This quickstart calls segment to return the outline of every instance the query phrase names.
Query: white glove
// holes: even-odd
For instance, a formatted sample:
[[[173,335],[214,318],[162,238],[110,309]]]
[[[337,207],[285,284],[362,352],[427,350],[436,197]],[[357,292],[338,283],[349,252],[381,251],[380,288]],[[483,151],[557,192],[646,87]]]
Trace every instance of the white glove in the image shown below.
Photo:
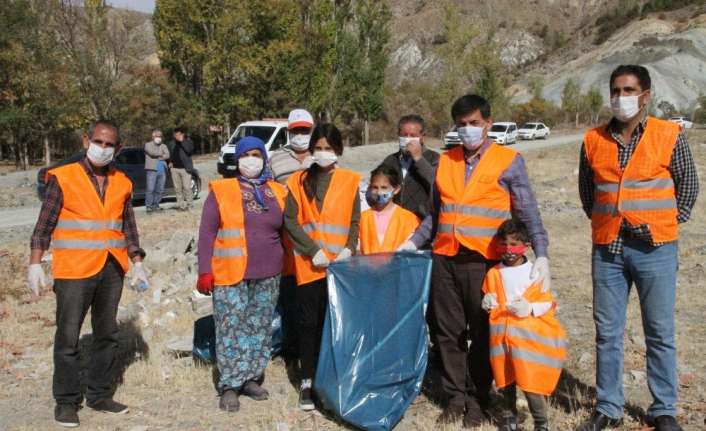
[[[138,290],[146,290],[149,286],[149,284],[145,270],[141,261],[133,263],[132,273],[131,286],[134,287],[138,286]],[[140,285],[144,282],[144,286]]]
[[[37,296],[39,295],[40,285],[42,287],[46,287],[46,276],[41,264],[30,264],[28,268],[28,285],[33,294]]]
[[[494,293],[488,293],[483,297],[482,301],[481,306],[485,311],[489,312],[493,310],[499,306],[498,302],[497,301],[497,295]]]
[[[326,268],[329,264],[330,262],[328,258],[322,249],[320,249],[315,255],[312,259],[312,262],[314,266],[321,268]]]
[[[416,251],[417,249],[416,245],[410,240],[407,240],[398,247],[397,252],[408,251]]]
[[[506,306],[510,311],[512,313],[516,316],[522,318],[528,317],[531,314],[532,310],[531,304],[522,296]]]
[[[530,278],[542,284],[541,290],[542,294],[548,292],[551,288],[551,276],[549,266],[549,261],[547,257],[538,257],[534,263],[530,274]]]
[[[348,248],[344,248],[337,256],[334,260],[334,262],[338,262],[343,261],[350,258],[352,255],[352,251]]]

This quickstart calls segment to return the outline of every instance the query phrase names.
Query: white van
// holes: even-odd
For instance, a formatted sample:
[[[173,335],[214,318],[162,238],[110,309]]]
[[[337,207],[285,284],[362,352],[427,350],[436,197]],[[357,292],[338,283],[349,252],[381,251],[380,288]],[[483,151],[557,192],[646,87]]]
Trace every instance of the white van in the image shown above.
[[[259,138],[264,142],[269,156],[272,152],[289,144],[288,130],[287,127],[288,123],[286,119],[265,119],[257,121],[250,121],[242,123],[237,127],[235,131],[221,148],[217,164],[217,169],[219,174],[225,176],[235,175],[237,168],[235,158],[235,153],[236,143],[238,139],[246,136],[254,136]]]
[[[516,123],[512,122],[495,122],[491,127],[488,133],[488,138],[495,140],[496,143],[502,145],[508,145],[516,143],[517,139],[517,131],[518,129]]]

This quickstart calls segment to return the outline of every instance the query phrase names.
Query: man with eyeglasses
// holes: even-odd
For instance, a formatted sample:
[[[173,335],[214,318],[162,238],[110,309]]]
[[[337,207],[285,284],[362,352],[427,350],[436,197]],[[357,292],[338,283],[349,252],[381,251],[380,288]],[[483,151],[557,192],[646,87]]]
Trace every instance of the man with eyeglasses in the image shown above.
[[[42,256],[51,244],[53,248],[52,266],[54,281],[53,289],[56,295],[56,333],[54,343],[53,395],[56,401],[55,420],[60,426],[75,427],[79,425],[78,410],[83,400],[79,378],[79,359],[78,342],[82,324],[90,306],[92,334],[92,354],[87,376],[86,398],[88,407],[101,412],[120,414],[128,412],[128,407],[113,400],[113,382],[115,370],[118,330],[116,316],[129,260],[133,262],[133,284],[140,283],[144,289],[149,284],[141,261],[145,254],[140,247],[137,228],[131,203],[132,184],[128,177],[110,164],[120,147],[119,129],[113,122],[101,120],[92,124],[82,138],[86,156],[79,161],[49,170],[46,194],[32,237],[28,280],[33,296],[40,295],[40,285],[45,288],[46,278],[41,263]]]

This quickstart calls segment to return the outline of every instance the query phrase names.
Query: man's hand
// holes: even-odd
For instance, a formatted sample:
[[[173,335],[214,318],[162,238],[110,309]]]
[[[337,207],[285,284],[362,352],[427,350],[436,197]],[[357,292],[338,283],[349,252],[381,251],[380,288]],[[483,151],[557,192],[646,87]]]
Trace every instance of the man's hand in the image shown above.
[[[211,295],[214,287],[214,277],[212,273],[204,273],[199,275],[197,282],[197,290],[202,294],[207,295]]]
[[[407,143],[406,151],[414,161],[419,161],[422,157],[423,149],[420,137],[415,139],[411,140]]]
[[[543,293],[550,291],[551,287],[551,277],[549,265],[549,261],[547,257],[538,257],[533,265],[530,275],[530,278],[542,284],[541,291]]]
[[[138,286],[138,290],[146,290],[149,286],[149,284],[145,270],[142,262],[138,261],[133,263],[132,273],[131,286],[134,287]]]
[[[416,251],[417,249],[416,245],[410,240],[407,240],[398,247],[396,251],[398,252],[409,251]]]
[[[39,296],[40,284],[42,288],[46,287],[46,276],[41,264],[37,263],[28,265],[28,286],[31,291],[35,296]]]

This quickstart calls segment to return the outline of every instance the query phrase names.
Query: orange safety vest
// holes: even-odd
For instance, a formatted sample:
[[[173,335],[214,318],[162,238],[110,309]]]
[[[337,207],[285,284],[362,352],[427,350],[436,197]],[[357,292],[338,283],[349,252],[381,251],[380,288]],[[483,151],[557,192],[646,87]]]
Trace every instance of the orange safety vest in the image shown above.
[[[646,128],[634,152],[624,170],[620,168],[618,157],[618,146],[605,126],[592,129],[585,135],[584,146],[586,155],[594,175],[594,202],[592,212],[592,236],[594,244],[610,244],[618,235],[623,217],[631,225],[647,224],[655,242],[670,242],[678,239],[678,229],[676,200],[674,183],[669,170],[672,155],[680,129],[678,125],[670,122],[648,117]]]
[[[219,228],[214,245],[212,260],[212,269],[215,285],[226,286],[237,284],[243,279],[247,265],[247,251],[241,189],[238,179],[233,178],[213,180],[209,184],[209,188],[218,203],[220,222]],[[283,212],[284,202],[287,192],[283,186],[273,181],[266,181],[274,195]]]
[[[555,317],[555,302],[551,292],[541,293],[541,284],[535,283],[528,288],[523,295],[528,302],[554,302],[551,310],[539,317],[529,316],[525,318],[516,317],[507,308],[499,265],[490,269],[485,278],[483,292],[496,294],[499,306],[490,312],[490,360],[494,378],[498,389],[515,383],[525,392],[548,395],[554,391],[558,382],[567,353],[566,335],[560,323]]]
[[[352,171],[340,168],[335,168],[320,212],[316,204],[315,198],[309,199],[305,192],[303,182],[307,171],[296,171],[288,180],[288,188],[298,207],[297,221],[310,238],[321,248],[331,261],[345,248],[348,239],[354,202],[358,199],[357,192],[360,179],[360,175]],[[326,269],[314,267],[311,257],[302,255],[294,250],[295,273],[298,285],[309,283],[324,278],[326,274]]]
[[[501,258],[495,250],[494,237],[501,223],[511,217],[511,196],[499,183],[499,179],[503,172],[509,168],[517,153],[513,150],[493,143],[488,148],[472,171],[469,181],[465,181],[466,164],[463,146],[458,146],[441,155],[435,183],[441,200],[437,232],[433,245],[433,253],[452,257],[458,253],[460,245],[480,253],[487,259],[495,260]]]
[[[125,174],[111,167],[106,174],[107,187],[104,192],[104,201],[101,200],[83,166],[77,162],[49,170],[48,174],[55,176],[63,196],[63,203],[55,229],[52,236],[53,254],[53,271],[55,279],[84,279],[97,274],[104,266],[109,254],[113,256],[126,273],[128,269],[128,256],[126,240],[123,231],[123,215],[126,201],[132,198],[132,182]]]
[[[376,253],[395,252],[399,246],[407,240],[414,232],[420,224],[420,219],[413,213],[401,207],[396,205],[385,233],[383,243],[379,243],[375,219],[375,213],[373,209],[364,210],[361,214],[359,236],[361,253],[365,255]]]

